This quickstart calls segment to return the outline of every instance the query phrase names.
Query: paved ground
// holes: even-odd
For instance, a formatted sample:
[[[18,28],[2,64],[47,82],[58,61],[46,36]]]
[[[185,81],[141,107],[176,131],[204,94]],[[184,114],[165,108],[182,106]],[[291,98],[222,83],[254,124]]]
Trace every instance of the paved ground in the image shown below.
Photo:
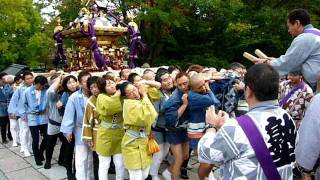
[[[7,145],[0,144],[0,180],[4,179],[15,180],[45,180],[49,179],[56,180],[66,179],[66,175],[65,168],[58,165],[57,163],[58,151],[58,147],[54,153],[52,163],[52,169],[46,170],[41,166],[36,166],[33,156],[29,157],[24,157],[22,153],[20,153],[20,147],[11,147],[11,141]]]
[[[65,168],[57,164],[58,154],[59,147],[56,147],[53,156],[52,165],[51,169],[47,170],[42,167],[44,166],[37,166],[34,161],[34,156],[28,157],[24,157],[22,153],[20,153],[20,147],[11,147],[11,142],[5,145],[0,144],[0,180],[48,180],[46,179],[55,180],[62,180],[66,179],[66,173]],[[188,173],[190,180],[197,180],[198,178],[196,173],[199,165],[194,157],[189,162],[190,171],[189,169]],[[108,179],[115,180],[114,175],[110,175]],[[160,172],[162,172],[166,165],[162,165]]]

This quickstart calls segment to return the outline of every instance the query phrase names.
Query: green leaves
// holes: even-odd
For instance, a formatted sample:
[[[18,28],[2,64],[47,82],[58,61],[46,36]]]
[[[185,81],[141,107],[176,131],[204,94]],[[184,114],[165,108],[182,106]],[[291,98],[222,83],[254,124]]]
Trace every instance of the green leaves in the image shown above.
[[[238,61],[251,64],[242,58],[243,51],[253,52],[257,47],[270,56],[277,57],[285,52],[292,40],[287,31],[286,18],[289,11],[295,8],[305,8],[310,11],[313,24],[318,28],[320,23],[320,12],[318,7],[320,0],[294,0],[290,1],[268,0],[110,0],[118,6],[119,13],[124,16],[125,21],[128,22],[128,10],[139,11],[135,20],[139,25],[143,41],[147,43],[148,53],[140,62],[146,61],[154,65],[161,65],[178,64],[184,66],[188,63],[202,64],[206,66],[225,67],[231,62]],[[55,50],[54,43],[52,38],[53,30],[56,25],[56,13],[47,13],[53,21],[45,24],[40,15],[40,9],[49,6],[59,11],[63,26],[67,27],[71,21],[78,17],[78,13],[82,7],[80,0],[38,0],[34,5],[32,0],[0,0],[0,69],[13,62],[24,63],[35,67],[40,61],[49,65]],[[127,44],[129,38],[122,38],[120,43]],[[70,46],[71,42],[66,40],[65,47]]]
[[[42,20],[39,9],[33,6],[32,0],[0,0],[0,21],[1,19],[0,28],[0,65],[0,69],[1,69],[14,62],[21,63],[26,63],[25,59],[26,59],[25,55],[28,54],[26,47],[34,33],[41,31],[42,24]]]
[[[25,53],[26,61],[29,64],[33,67],[36,67],[41,61],[41,63],[50,64],[51,62],[51,55],[54,51],[54,43],[52,39],[46,34],[41,32],[37,32],[30,38],[27,44]]]

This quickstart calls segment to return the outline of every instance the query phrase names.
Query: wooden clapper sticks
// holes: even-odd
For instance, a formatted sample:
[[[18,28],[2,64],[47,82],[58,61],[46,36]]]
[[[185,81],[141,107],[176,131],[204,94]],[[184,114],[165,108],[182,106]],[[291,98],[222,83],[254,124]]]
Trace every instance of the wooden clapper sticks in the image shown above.
[[[253,62],[254,63],[260,60],[259,59],[259,58],[266,59],[269,57],[261,51],[262,50],[257,49],[256,48],[255,53],[258,57],[255,56],[247,52],[245,52],[243,53],[243,57],[244,57],[249,60]]]

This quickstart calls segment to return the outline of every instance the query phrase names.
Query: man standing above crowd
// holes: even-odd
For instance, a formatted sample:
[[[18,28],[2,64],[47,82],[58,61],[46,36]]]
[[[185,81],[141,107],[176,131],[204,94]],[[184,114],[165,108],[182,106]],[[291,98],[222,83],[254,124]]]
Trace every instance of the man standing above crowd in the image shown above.
[[[286,52],[286,53],[278,58],[268,58],[261,61],[258,63],[265,62],[271,60],[270,64],[279,72],[280,76],[288,74],[290,72],[297,71],[301,71],[303,75],[306,80],[311,86],[314,92],[316,87],[316,82],[320,74],[320,32],[318,29],[314,28],[312,24],[310,24],[310,15],[306,10],[302,9],[296,9],[289,13],[287,23],[288,28],[288,32],[295,38]]]
[[[222,179],[271,179],[276,180],[293,178],[292,167],[295,160],[294,152],[296,133],[294,124],[291,118],[287,112],[278,106],[278,101],[277,103],[279,84],[279,76],[275,69],[266,64],[259,64],[251,67],[245,76],[245,96],[249,106],[249,112],[244,116],[236,119],[229,119],[228,115],[224,112],[220,111],[217,115],[213,112],[211,113],[212,117],[207,119],[207,123],[211,125],[200,141],[198,146],[199,160],[201,162],[223,167]]]

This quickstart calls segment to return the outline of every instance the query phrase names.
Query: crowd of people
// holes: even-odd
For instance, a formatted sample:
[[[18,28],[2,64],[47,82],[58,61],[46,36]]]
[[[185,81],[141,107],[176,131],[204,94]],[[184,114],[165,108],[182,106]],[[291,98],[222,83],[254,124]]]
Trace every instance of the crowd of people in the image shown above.
[[[84,70],[74,76],[60,71],[47,77],[26,71],[20,76],[13,77],[4,73],[0,74],[0,119],[2,143],[7,143],[7,137],[13,141],[12,146],[21,146],[21,153],[28,157],[33,153],[36,164],[50,170],[53,151],[59,138],[61,142],[58,164],[66,168],[68,179],[89,180],[108,179],[108,174],[113,169],[117,180],[125,179],[126,173],[133,180],[151,179],[156,180],[160,179],[160,166],[164,162],[168,168],[161,172],[163,178],[169,180],[188,179],[187,169],[190,156],[196,156],[200,163],[198,170],[199,179],[213,178],[213,170],[218,168],[221,179],[289,179],[298,178],[311,179],[318,168],[320,136],[319,132],[320,122],[317,118],[320,99],[316,86],[317,82],[304,75],[310,72],[294,67],[283,74],[279,64],[274,65],[276,60],[267,59],[247,69],[241,63],[232,63],[228,69],[217,69],[193,64],[184,71],[178,66],[162,67],[139,72],[134,69],[122,69],[118,74],[113,71],[107,72],[101,77]],[[289,15],[288,23],[301,22],[308,14],[303,10],[296,10]],[[286,62],[283,56],[278,62]],[[292,22],[290,18],[297,18]],[[154,145],[160,148],[155,150]]]

